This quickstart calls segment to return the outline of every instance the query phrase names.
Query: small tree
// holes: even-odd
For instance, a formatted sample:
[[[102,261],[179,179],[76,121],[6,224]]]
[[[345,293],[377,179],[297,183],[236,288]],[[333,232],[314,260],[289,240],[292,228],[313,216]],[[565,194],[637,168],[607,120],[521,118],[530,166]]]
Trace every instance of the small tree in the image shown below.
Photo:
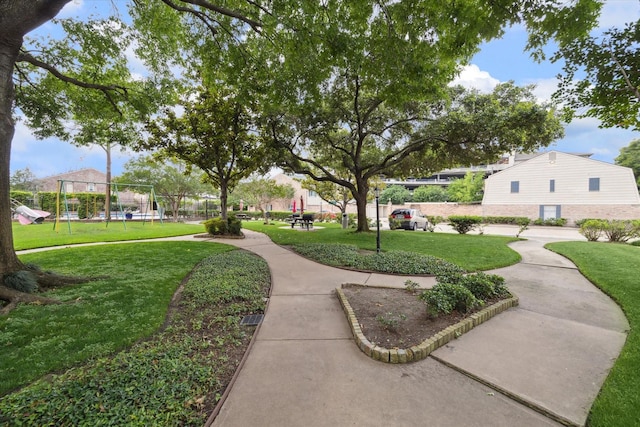
[[[413,202],[445,202],[449,200],[449,196],[447,190],[442,187],[438,186],[421,186],[414,190],[413,195]]]
[[[221,215],[225,220],[227,216],[227,202],[228,196],[242,179],[249,177],[255,171],[268,168],[270,164],[265,147],[252,129],[253,117],[248,105],[237,98],[231,89],[221,87],[214,90],[200,89],[199,93],[183,101],[184,113],[180,116],[174,111],[167,108],[163,117],[149,123],[147,128],[151,135],[149,139],[141,143],[139,149],[158,149],[191,165],[199,167],[206,175],[208,181],[220,190]]]
[[[346,213],[347,206],[352,199],[351,191],[346,187],[330,181],[317,181],[307,177],[301,181],[302,188],[313,191],[323,200],[329,204],[338,207],[343,215]],[[345,180],[349,180],[349,173],[345,171]]]
[[[275,180],[261,179],[254,179],[250,181],[241,183],[236,188],[237,196],[241,196],[244,201],[259,208],[268,223],[268,217],[265,213],[272,202],[278,200],[287,200],[293,198],[295,191],[290,185],[286,184],[281,185],[277,184]]]
[[[449,186],[447,191],[450,201],[459,202],[470,202],[481,201],[483,196],[484,180],[484,173],[473,173],[469,171],[465,174],[464,178],[453,181]]]
[[[173,220],[177,223],[179,215],[179,208],[182,201],[187,195],[193,195],[201,193],[205,190],[205,186],[201,181],[200,177],[193,173],[187,171],[184,165],[164,161],[160,162],[156,161],[150,156],[145,156],[128,161],[125,165],[125,172],[114,180],[115,183],[123,183],[147,185],[153,185],[155,194],[160,196],[169,203],[173,216]],[[126,184],[119,188],[126,188]]]
[[[34,173],[27,167],[24,169],[20,169],[14,172],[14,173],[10,178],[10,188],[15,191],[36,191],[39,184],[39,182]]]
[[[633,170],[636,180],[638,188],[640,189],[640,139],[636,139],[631,141],[629,145],[620,149],[620,153],[615,159],[615,164],[631,168]]]
[[[379,202],[383,204],[389,203],[390,200],[392,204],[403,204],[408,201],[411,201],[412,199],[410,191],[401,185],[393,185],[388,187],[382,191],[379,198]]]

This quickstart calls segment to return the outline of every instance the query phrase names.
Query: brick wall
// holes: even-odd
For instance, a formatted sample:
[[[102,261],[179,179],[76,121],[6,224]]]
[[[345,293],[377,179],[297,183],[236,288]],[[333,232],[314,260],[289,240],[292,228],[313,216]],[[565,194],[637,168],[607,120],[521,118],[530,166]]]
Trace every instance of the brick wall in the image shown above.
[[[454,215],[499,216],[506,216],[527,217],[533,220],[538,219],[540,214],[540,207],[536,205],[484,205],[476,204],[472,205],[453,203],[411,203],[403,205],[393,205],[390,209],[403,208],[418,209],[425,215],[448,217]],[[608,219],[640,219],[640,205],[561,205],[561,216],[569,221],[567,225],[575,225],[575,221],[587,218]]]

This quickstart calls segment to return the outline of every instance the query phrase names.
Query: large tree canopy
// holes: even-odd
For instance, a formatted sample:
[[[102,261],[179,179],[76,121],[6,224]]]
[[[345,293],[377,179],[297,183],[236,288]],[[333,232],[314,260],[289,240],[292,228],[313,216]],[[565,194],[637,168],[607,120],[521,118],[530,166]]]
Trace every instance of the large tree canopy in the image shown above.
[[[405,161],[419,153],[427,168],[437,168],[450,163],[463,163],[473,159],[469,154],[485,153],[482,160],[499,151],[530,150],[547,145],[562,134],[558,121],[546,108],[536,105],[529,92],[509,85],[500,86],[493,95],[464,94],[447,86],[483,42],[501,35],[505,25],[518,22],[535,31],[529,46],[534,49],[563,28],[549,26],[581,15],[580,23],[589,22],[597,6],[592,2],[580,2],[577,8],[565,7],[555,2],[494,2],[480,3],[473,1],[441,2],[424,1],[377,3],[358,0],[348,2],[330,1],[300,5],[282,21],[268,44],[253,34],[248,35],[248,50],[261,66],[245,67],[235,64],[241,78],[248,82],[259,81],[254,97],[261,100],[265,110],[265,134],[280,151],[280,166],[290,171],[305,174],[316,180],[333,182],[349,188],[358,206],[358,231],[367,231],[366,204],[371,180],[381,174],[390,175],[402,173]],[[336,177],[326,165],[336,158],[353,176],[352,183]],[[245,77],[258,75],[259,79]]]
[[[104,75],[93,81],[91,72],[79,76],[67,75],[56,68],[56,64],[74,63],[75,53],[61,48],[57,57],[47,56],[47,49],[37,52],[28,52],[23,45],[23,39],[27,33],[55,17],[70,0],[1,0],[0,5],[0,276],[3,281],[8,274],[25,273],[25,268],[16,255],[13,244],[10,202],[10,159],[11,145],[15,129],[14,122],[15,92],[13,79],[30,78],[26,73],[41,68],[57,79],[87,90],[84,96],[93,98],[97,102],[100,97],[100,106],[85,114],[96,126],[87,130],[86,135],[91,135],[93,129],[104,129],[102,120],[108,121],[115,116],[112,111],[121,112],[120,100],[131,101],[129,88],[122,86],[119,72],[124,72],[117,62],[110,62],[106,68],[115,67],[116,73]],[[192,14],[206,20],[215,21],[218,15],[253,27],[256,23],[229,7],[219,7],[206,0],[198,1],[199,6],[194,6],[191,0],[166,0],[165,9],[180,9],[181,13]],[[5,286],[0,281],[0,299],[10,301],[7,309],[22,301],[52,302],[43,298],[18,292]],[[34,113],[39,114],[49,106],[48,112],[60,112],[61,108],[77,111],[77,106],[64,103],[52,105],[45,98],[33,103]],[[100,55],[110,58],[109,44],[97,44],[94,49],[81,54],[99,62]],[[47,274],[42,274],[37,278],[38,284],[59,286],[65,282],[72,283],[72,278],[61,279]],[[135,7],[146,8],[152,2],[139,0],[132,3]],[[127,123],[125,119],[118,123],[126,133]],[[168,28],[159,26],[155,29],[161,35]],[[180,51],[173,51],[174,56],[180,56]],[[77,78],[89,77],[88,82]],[[253,5],[252,9],[259,10],[259,6]],[[110,131],[118,127],[111,125]],[[201,11],[192,12],[195,7]],[[112,141],[114,135],[107,135]],[[106,113],[108,107],[114,108]],[[144,90],[139,93],[150,93]],[[249,5],[254,2],[245,2]],[[95,136],[101,137],[103,133]]]
[[[329,181],[349,188],[358,208],[358,230],[367,231],[366,206],[369,195],[370,181],[383,174],[387,176],[406,176],[432,172],[447,166],[492,160],[502,153],[516,150],[529,151],[546,146],[564,133],[560,123],[550,110],[536,103],[529,89],[506,84],[498,86],[492,94],[483,94],[452,87],[449,99],[417,101],[409,100],[399,106],[359,89],[357,81],[352,85],[335,78],[332,89],[325,96],[324,109],[301,116],[280,115],[269,120],[268,134],[272,142],[282,153],[278,158],[281,166],[295,172],[305,174],[319,181]],[[324,165],[332,164],[338,158],[343,168],[350,171],[354,180],[345,180]],[[336,129],[348,129],[346,133]]]
[[[611,28],[600,36],[580,37],[562,47],[554,59],[564,61],[563,73],[559,89],[553,96],[566,104],[565,110],[567,121],[574,117],[593,117],[599,119],[602,127],[616,127],[640,130],[640,21],[628,24],[623,28]]]
[[[157,83],[151,78],[133,77],[130,62],[125,53],[133,46],[132,30],[119,19],[109,18],[102,20],[91,19],[85,22],[78,22],[68,19],[58,21],[67,37],[59,39],[33,39],[21,50],[16,67],[16,105],[24,115],[26,123],[38,137],[56,137],[79,146],[95,145],[102,148],[106,155],[106,182],[111,182],[111,156],[113,148],[119,147],[123,149],[139,139],[141,125],[146,117],[171,100],[171,88],[163,81]],[[110,186],[106,186],[106,206],[110,206]],[[110,210],[106,208],[105,217],[110,220]],[[30,52],[39,52],[37,58]]]

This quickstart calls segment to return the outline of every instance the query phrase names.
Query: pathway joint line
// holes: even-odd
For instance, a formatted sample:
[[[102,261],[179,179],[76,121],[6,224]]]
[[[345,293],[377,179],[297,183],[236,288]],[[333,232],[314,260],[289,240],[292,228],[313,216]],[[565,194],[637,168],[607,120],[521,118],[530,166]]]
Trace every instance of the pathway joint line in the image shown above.
[[[474,374],[444,360],[433,354],[429,354],[429,357],[447,367],[466,376],[471,379],[492,389],[509,399],[521,404],[550,419],[568,427],[584,427],[554,412],[549,410],[538,404],[522,397],[515,393],[510,392],[509,390],[482,378]]]

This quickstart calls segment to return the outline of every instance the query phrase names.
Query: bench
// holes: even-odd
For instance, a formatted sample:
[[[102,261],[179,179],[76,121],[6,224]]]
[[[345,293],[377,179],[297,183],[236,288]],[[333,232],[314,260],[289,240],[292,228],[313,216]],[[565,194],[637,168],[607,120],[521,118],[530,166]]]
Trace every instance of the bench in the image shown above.
[[[300,224],[301,229],[302,228],[306,228],[308,230],[313,227],[313,214],[303,214],[302,216],[298,215],[292,215],[290,218],[291,224],[291,228],[294,228],[296,224]]]

